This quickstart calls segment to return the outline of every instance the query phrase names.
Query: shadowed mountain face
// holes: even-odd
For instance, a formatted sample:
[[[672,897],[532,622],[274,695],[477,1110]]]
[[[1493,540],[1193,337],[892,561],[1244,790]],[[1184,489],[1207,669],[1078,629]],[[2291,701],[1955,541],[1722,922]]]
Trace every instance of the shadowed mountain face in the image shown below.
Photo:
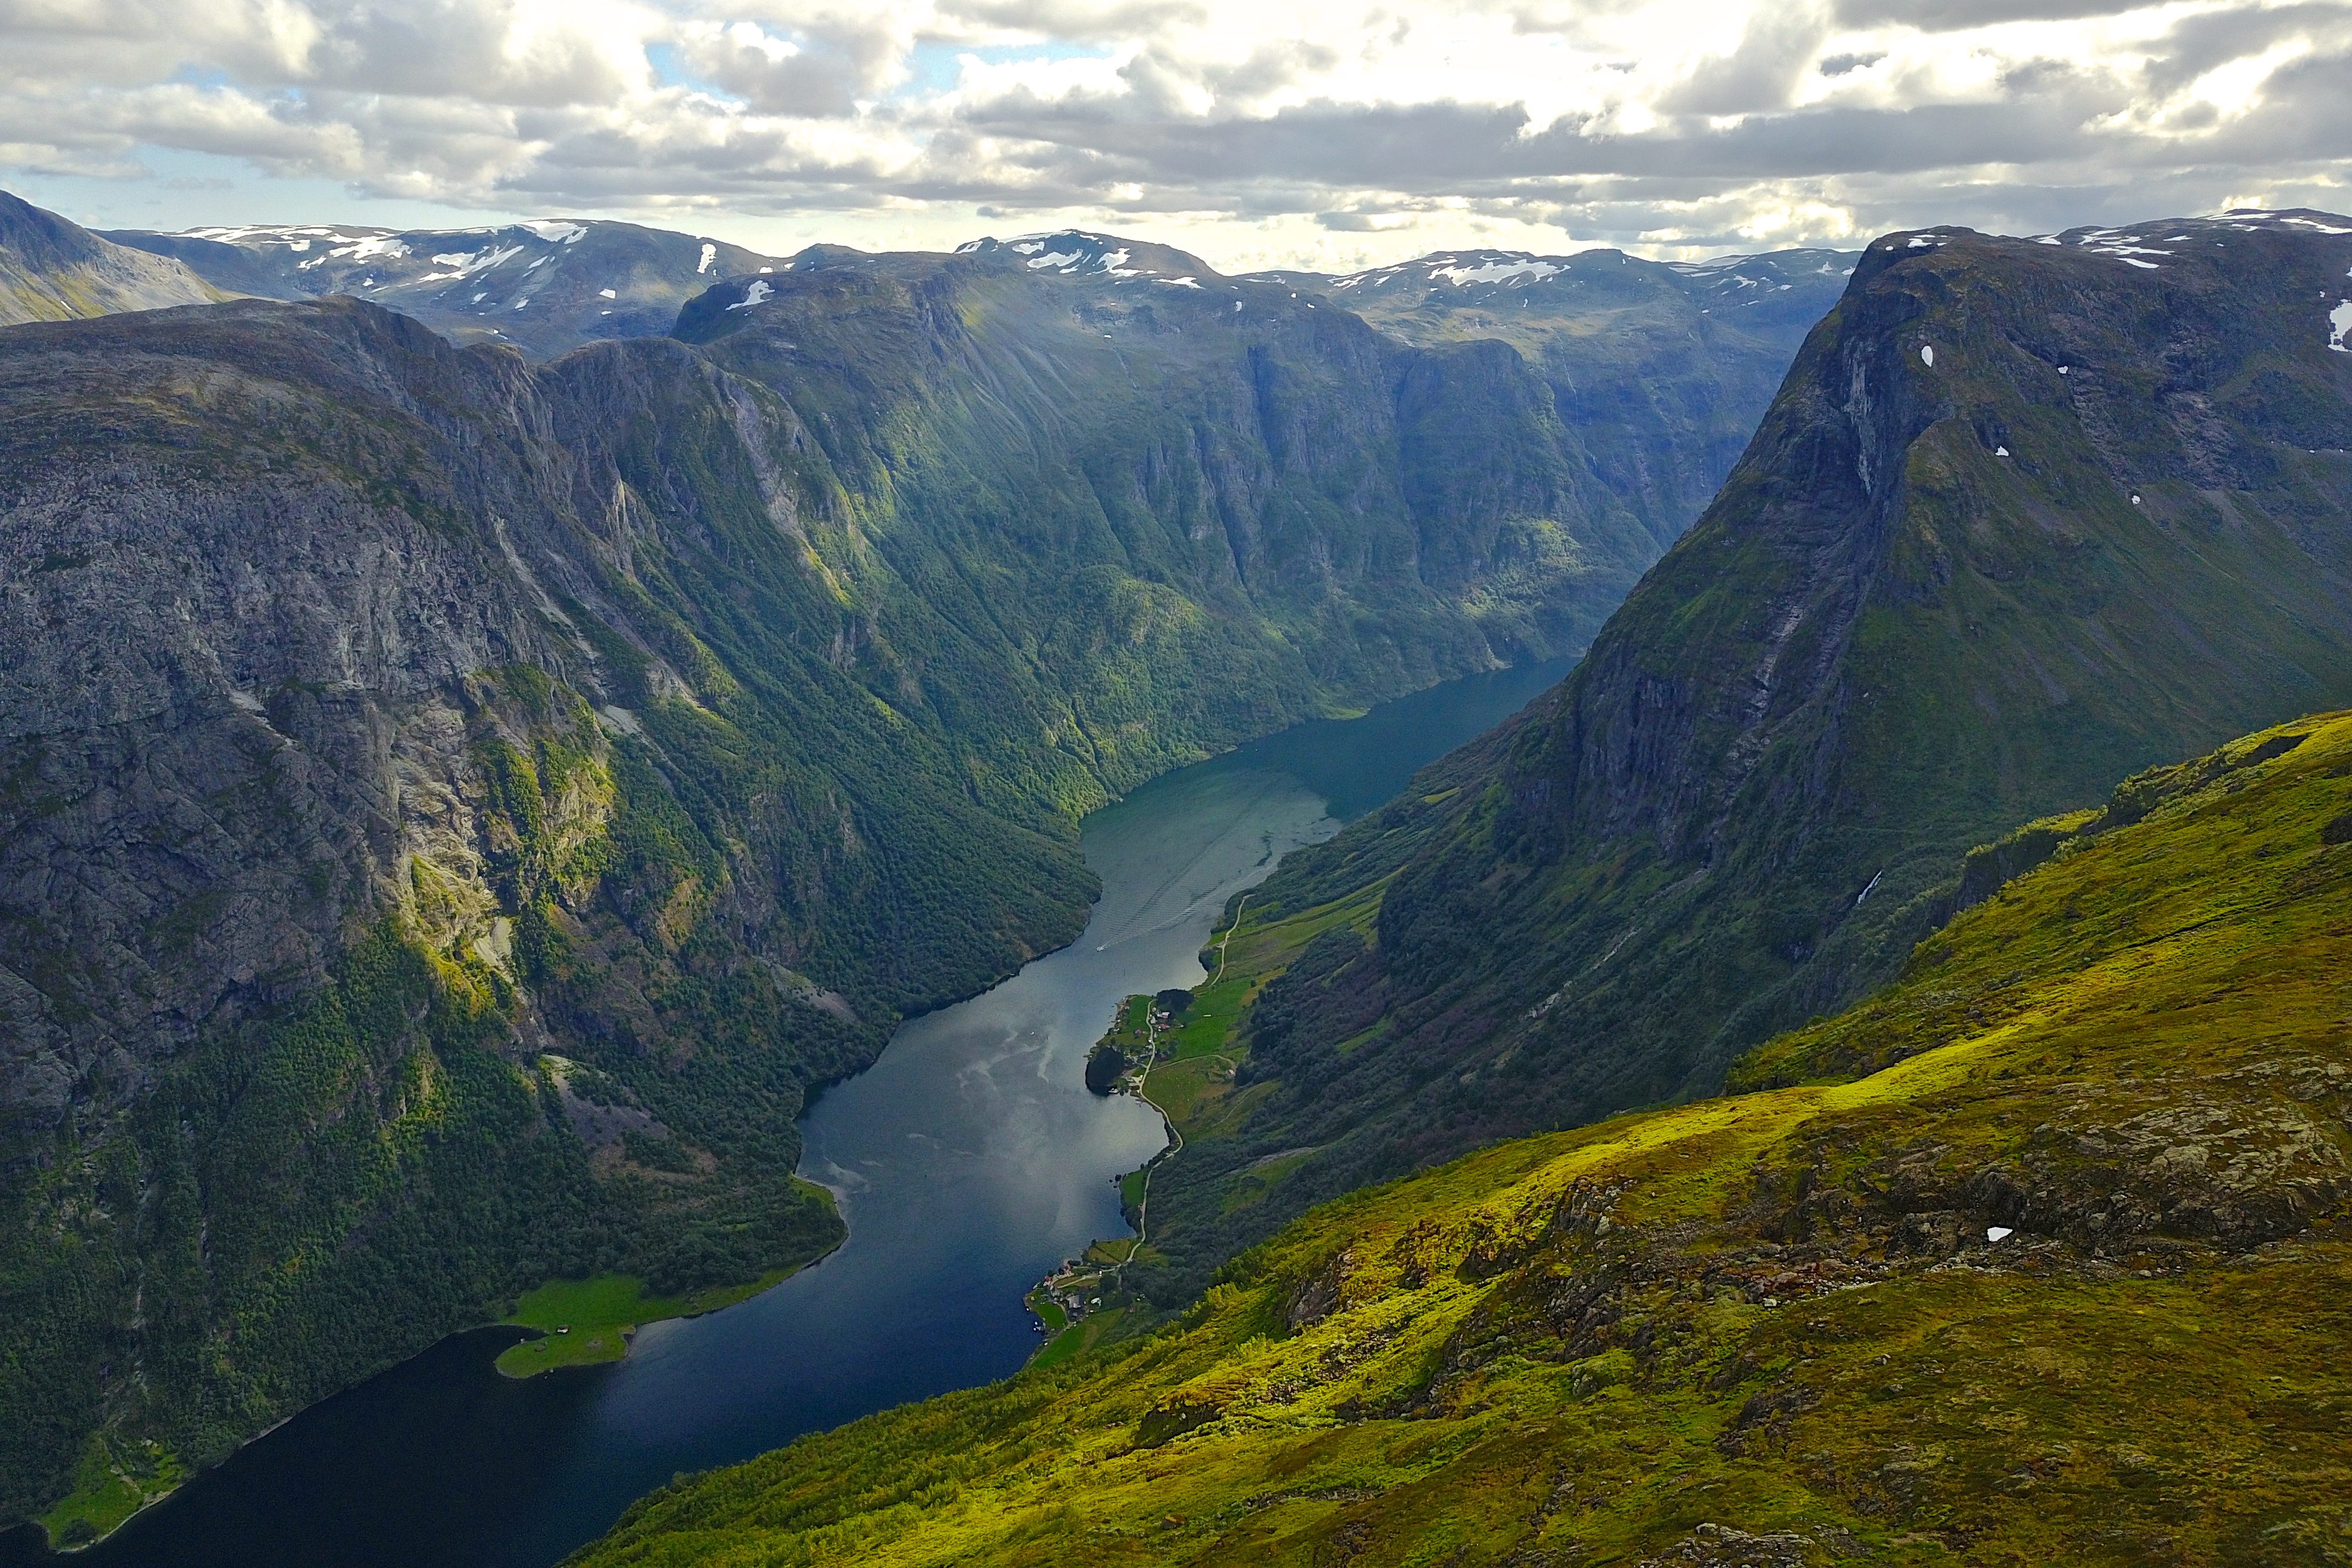
[[[58,321],[217,300],[226,295],[194,272],[173,260],[115,243],[0,191],[0,325],[39,321]]]
[[[1805,334],[1836,301],[1858,257],[1853,253],[1803,250],[1665,265],[1599,249],[1562,258],[1476,249],[1445,252],[1335,279],[1294,273],[1270,274],[1357,313],[1382,331],[1426,348],[1486,339],[1508,343],[1548,385],[1559,418],[1576,434],[1583,463],[1666,546],[1708,502],[1748,443]]]
[[[2352,224],[2314,214],[2246,214],[2030,241],[1948,230],[1892,236],[1869,249],[1840,305],[1812,333],[1752,445],[1711,509],[1620,608],[1574,674],[1516,723],[1435,769],[1394,805],[1287,863],[1251,904],[1265,919],[1381,885],[1374,941],[1340,934],[1265,993],[1249,1078],[1276,1086],[1238,1137],[1188,1152],[1154,1188],[1153,1216],[1192,1268],[1228,1252],[1278,1213],[1490,1138],[1711,1089],[1739,1049],[1879,984],[1954,908],[1959,855],[2026,817],[2095,801],[2125,773],[2256,724],[2352,698],[2352,357],[2338,346]],[[1262,1210],[1230,1217],[1225,1183],[1273,1152],[1318,1150]]]
[[[1404,347],[1346,312],[1265,282],[1223,279],[1179,253],[1086,235],[983,243],[950,257],[805,253],[788,271],[715,288],[682,313],[677,333],[727,367],[789,396],[848,483],[888,511],[885,551],[954,552],[992,536],[1045,557],[1121,560],[1138,580],[1173,586],[1224,615],[1250,606],[1283,628],[1282,645],[1242,645],[1243,657],[1297,663],[1354,700],[1430,682],[1444,669],[1537,658],[1580,647],[1659,547],[1635,516],[1594,476],[1539,379],[1504,344]],[[1099,590],[1089,577],[1034,586],[1064,606],[1035,656],[1051,663],[1077,651],[1071,636],[1102,614],[1074,602]],[[931,583],[950,578],[944,556],[920,565],[909,553],[899,567]],[[1147,730],[1129,729],[1118,743],[1154,745]]]
[[[782,264],[725,242],[605,220],[547,220],[480,229],[400,231],[344,226],[248,226],[201,228],[176,235],[113,230],[105,237],[121,246],[174,259],[225,292],[288,300],[348,294],[408,315],[462,342],[479,340],[510,342],[538,359],[551,359],[586,342],[665,333],[683,303],[720,279],[759,272]]]

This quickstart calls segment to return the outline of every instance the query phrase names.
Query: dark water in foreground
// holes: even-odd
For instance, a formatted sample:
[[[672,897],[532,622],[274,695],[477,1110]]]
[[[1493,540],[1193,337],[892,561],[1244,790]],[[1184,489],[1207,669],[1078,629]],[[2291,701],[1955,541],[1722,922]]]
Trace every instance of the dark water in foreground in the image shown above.
[[[1566,661],[1450,683],[1349,721],[1308,724],[1156,781],[1085,823],[1084,851],[1105,888],[1084,937],[977,998],[904,1025],[870,1070],[824,1093],[805,1118],[802,1173],[839,1194],[851,1233],[836,1254],[758,1298],[700,1319],[648,1325],[624,1363],[508,1381],[490,1363],[519,1331],[489,1329],[453,1338],[289,1421],[74,1562],[98,1568],[543,1568],[605,1529],[632,1499],[683,1472],[733,1462],[874,1410],[1011,1374],[1037,1343],[1023,1299],[1028,1287],[1095,1237],[1124,1235],[1115,1181],[1163,1146],[1160,1119],[1136,1100],[1087,1094],[1082,1060],[1123,994],[1199,981],[1195,954],[1228,896],[1262,879],[1286,850],[1321,839],[1395,793],[1412,771],[1497,721],[1565,673]],[[20,1532],[0,1542],[0,1563],[55,1562]]]

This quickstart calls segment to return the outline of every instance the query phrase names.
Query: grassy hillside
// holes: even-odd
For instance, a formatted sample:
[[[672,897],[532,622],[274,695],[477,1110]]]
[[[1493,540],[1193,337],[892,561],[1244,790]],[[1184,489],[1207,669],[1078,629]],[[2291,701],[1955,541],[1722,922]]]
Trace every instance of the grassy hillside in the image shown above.
[[[573,1563],[593,1565],[1135,1563],[2310,1563],[2352,1552],[2340,1500],[2352,1481],[2352,1384],[2336,1350],[2351,1329],[2352,1073],[2342,977],[2352,966],[2352,715],[2330,714],[2246,738],[2198,763],[2136,777],[2106,805],[2000,851],[2042,862],[1922,944],[1897,982],[1855,1010],[1775,1040],[1739,1070],[1770,1088],[1508,1143],[1318,1209],[1236,1261],[1180,1321],[1146,1338],[865,1421],[654,1494]]]

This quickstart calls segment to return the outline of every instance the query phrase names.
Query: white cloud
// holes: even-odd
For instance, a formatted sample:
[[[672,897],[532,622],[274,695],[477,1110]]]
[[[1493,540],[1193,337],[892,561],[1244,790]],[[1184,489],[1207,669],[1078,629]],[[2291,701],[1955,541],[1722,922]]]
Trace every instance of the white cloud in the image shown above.
[[[782,237],[938,244],[981,230],[1089,223],[1189,243],[1220,263],[1349,264],[1452,243],[1549,248],[1606,241],[1666,253],[1853,239],[1875,229],[1939,221],[2021,229],[2212,206],[2252,188],[2274,200],[2352,205],[2352,0],[1615,0],[1448,5],[1418,0],[0,0],[0,161],[61,179],[167,184],[173,155],[224,157],[277,181],[341,181],[351,203],[404,202],[494,213],[581,211],[722,227],[772,248]]]

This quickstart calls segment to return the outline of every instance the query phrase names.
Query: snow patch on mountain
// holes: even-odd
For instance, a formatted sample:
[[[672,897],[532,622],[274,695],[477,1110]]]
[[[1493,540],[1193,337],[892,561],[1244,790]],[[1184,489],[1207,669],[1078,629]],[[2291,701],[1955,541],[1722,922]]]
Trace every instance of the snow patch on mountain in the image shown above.
[[[500,247],[487,247],[479,251],[437,253],[431,258],[436,265],[450,270],[425,274],[416,281],[420,283],[458,279],[492,268],[521,253],[523,247],[520,244]]]
[[[1524,276],[1534,281],[1539,281],[1556,275],[1564,269],[1559,264],[1530,257],[1486,261],[1474,266],[1465,266],[1450,258],[1447,264],[1433,268],[1428,276],[1433,281],[1443,277],[1456,288],[1466,284],[1499,282]]]

